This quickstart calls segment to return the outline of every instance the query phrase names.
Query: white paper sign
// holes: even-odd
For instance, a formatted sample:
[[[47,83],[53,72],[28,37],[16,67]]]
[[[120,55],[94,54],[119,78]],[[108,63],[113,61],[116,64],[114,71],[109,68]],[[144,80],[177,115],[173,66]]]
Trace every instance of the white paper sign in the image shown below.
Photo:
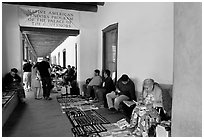
[[[53,28],[72,29],[79,29],[79,12],[72,11],[68,10],[52,8],[36,7],[19,7],[19,25],[21,26],[32,27],[36,27]]]

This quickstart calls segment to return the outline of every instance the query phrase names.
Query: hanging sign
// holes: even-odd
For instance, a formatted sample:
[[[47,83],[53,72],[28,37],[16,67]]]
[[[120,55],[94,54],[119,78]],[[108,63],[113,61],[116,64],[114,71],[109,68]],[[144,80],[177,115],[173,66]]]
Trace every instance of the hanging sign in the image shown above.
[[[36,27],[53,28],[72,29],[79,29],[79,12],[61,9],[52,8],[36,7],[19,7],[19,25],[21,26],[32,27]]]
[[[112,47],[112,62],[115,63],[116,61],[116,46],[114,44]]]

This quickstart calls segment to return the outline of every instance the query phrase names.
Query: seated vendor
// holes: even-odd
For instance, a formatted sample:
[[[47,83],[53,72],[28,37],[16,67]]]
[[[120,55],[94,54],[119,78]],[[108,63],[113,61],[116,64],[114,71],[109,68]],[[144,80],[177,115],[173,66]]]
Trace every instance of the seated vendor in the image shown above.
[[[106,96],[108,107],[111,111],[117,111],[115,112],[119,111],[119,107],[120,103],[124,101],[125,100],[136,100],[135,91],[135,87],[134,82],[127,76],[129,75],[123,74],[120,78],[116,83],[116,90],[111,92],[106,95]]]
[[[105,78],[101,87],[95,89],[95,101],[97,100],[107,108],[108,107],[107,105],[106,94],[111,93],[109,92],[115,91],[115,86],[111,77],[110,76],[111,73],[110,70],[106,69],[103,74],[104,74],[104,78]]]
[[[130,123],[131,127],[135,127],[135,129],[134,133],[139,136],[151,136],[155,136],[155,128],[160,119],[160,117],[158,111],[154,108],[158,107],[162,107],[162,91],[159,86],[156,83],[155,84],[153,79],[145,79],[143,83],[143,85],[142,96],[140,105],[136,106],[133,111],[132,114]],[[150,134],[150,129],[153,129],[153,133]]]
[[[100,75],[100,70],[96,69],[95,71],[94,69],[94,76],[93,77],[86,87],[87,88],[83,90],[86,90],[86,92],[84,92],[85,97],[89,99],[93,99],[95,96],[94,92],[95,88],[99,87],[99,85],[100,87],[102,83],[102,79]],[[85,88],[85,86],[83,87]]]
[[[12,68],[10,72],[5,75],[3,84],[3,88],[5,91],[9,91],[14,90],[18,93],[18,96],[22,103],[23,102],[25,101],[25,92],[23,86],[21,82],[21,78],[18,74],[17,75],[18,71],[16,68]]]
[[[153,105],[153,107],[163,107],[162,104],[162,91],[160,87],[159,87],[157,83],[155,83],[153,79],[145,79],[143,85],[143,89],[142,93],[143,97],[143,101],[145,104],[149,104],[149,103]]]

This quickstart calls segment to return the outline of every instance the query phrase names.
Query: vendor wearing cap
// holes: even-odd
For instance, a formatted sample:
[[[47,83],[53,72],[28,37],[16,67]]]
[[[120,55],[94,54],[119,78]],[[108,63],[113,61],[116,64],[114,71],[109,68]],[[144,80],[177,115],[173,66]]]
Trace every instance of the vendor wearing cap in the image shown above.
[[[18,74],[17,75],[18,71],[16,68],[12,68],[10,72],[7,74],[6,75],[4,79],[4,84],[5,86],[3,87],[10,87],[11,84],[16,83],[20,83],[21,82],[21,78]]]
[[[112,92],[107,94],[106,96],[108,105],[108,108],[113,111],[118,111],[119,107],[119,105],[122,101],[127,100],[136,100],[135,91],[135,86],[133,82],[128,76],[129,75],[123,74],[119,80],[117,81],[116,86],[116,91],[112,91]]]
[[[155,136],[156,130],[155,132],[156,126],[160,121],[160,117],[159,114],[155,108],[158,107],[162,107],[162,91],[157,83],[155,83],[153,79],[145,79],[143,82],[142,97],[142,101],[140,105],[136,106],[133,110],[130,122],[130,127],[135,127],[133,134],[135,134],[138,136]]]
[[[162,91],[160,87],[159,87],[157,83],[155,83],[153,79],[145,79],[143,83],[143,89],[142,93],[143,97],[142,99],[144,104],[152,104],[154,108],[155,107],[162,107]]]
[[[5,75],[3,82],[3,87],[4,91],[14,91],[12,90],[16,91],[21,102],[25,102],[25,92],[23,86],[21,82],[21,78],[18,74],[17,75],[18,71],[16,68],[12,68],[10,72]]]

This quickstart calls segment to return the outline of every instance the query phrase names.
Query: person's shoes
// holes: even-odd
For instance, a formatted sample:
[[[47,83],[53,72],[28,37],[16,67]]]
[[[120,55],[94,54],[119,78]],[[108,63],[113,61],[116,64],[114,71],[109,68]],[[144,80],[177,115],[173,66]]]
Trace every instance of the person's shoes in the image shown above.
[[[124,110],[122,109],[118,109],[118,111],[125,114]]]
[[[43,99],[40,97],[38,98],[34,98],[37,100]]]
[[[91,101],[92,97],[89,97],[85,96],[85,100],[89,101],[90,99]]]
[[[95,103],[99,102],[99,101],[96,97],[93,101],[93,103]]]
[[[47,100],[52,100],[52,98],[51,97],[47,97],[46,101]]]
[[[90,100],[95,100],[91,97],[87,98]]]
[[[116,109],[112,107],[113,108],[109,108],[109,110],[113,112],[117,110]]]
[[[101,107],[99,108],[104,108],[104,105],[102,104],[98,105]]]
[[[117,110],[116,110],[112,112],[114,113],[112,114],[117,114],[121,112]]]
[[[108,105],[104,105],[104,108],[108,108]]]
[[[21,104],[25,104],[26,100],[26,98],[22,98],[20,99],[21,101],[20,102]]]
[[[32,87],[28,87],[27,90],[28,92],[33,90],[30,88]]]
[[[108,109],[114,114],[120,113],[120,111],[119,111],[112,107],[113,108]]]

